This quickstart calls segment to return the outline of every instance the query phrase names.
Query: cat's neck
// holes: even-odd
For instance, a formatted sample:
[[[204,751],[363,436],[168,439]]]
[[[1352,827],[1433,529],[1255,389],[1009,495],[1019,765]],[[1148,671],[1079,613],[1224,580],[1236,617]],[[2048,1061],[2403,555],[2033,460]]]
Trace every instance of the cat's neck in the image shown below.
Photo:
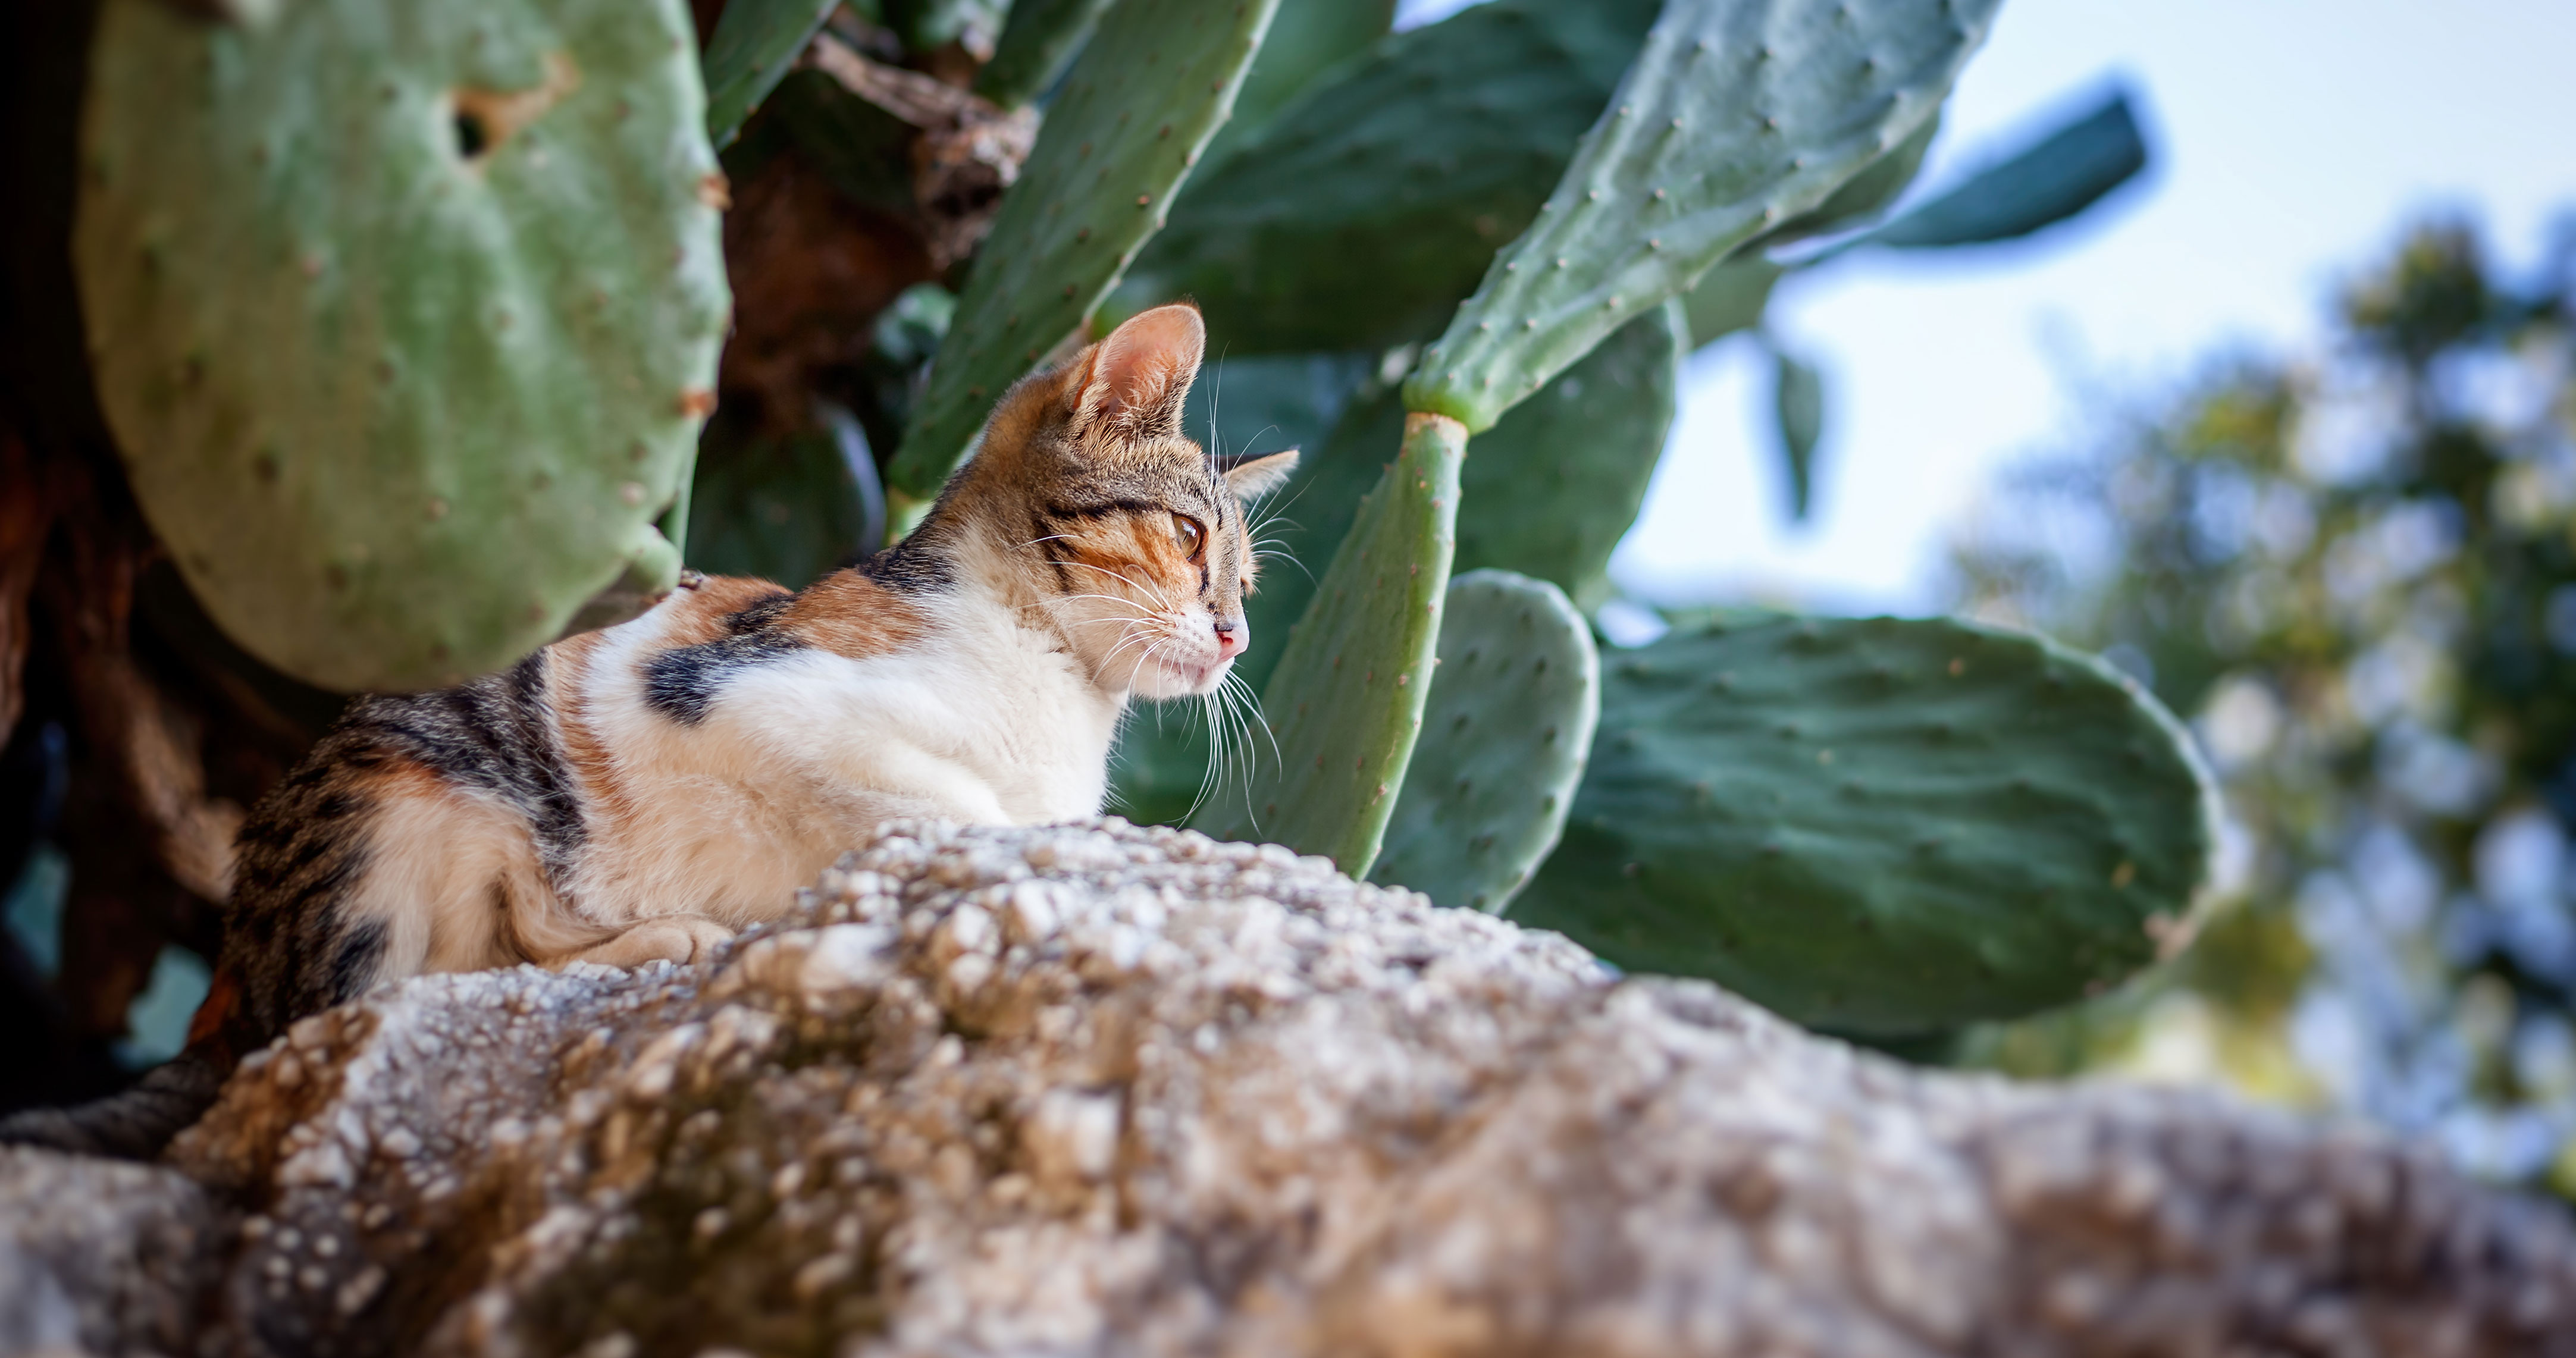
[[[1012,644],[1024,646],[1032,635],[1058,653],[1112,711],[1123,710],[1132,695],[1124,684],[1109,682],[1080,661],[1055,603],[1061,583],[1028,541],[1025,518],[996,512],[991,506],[945,494],[913,534],[868,563],[867,573],[890,588],[919,590],[946,596],[943,608],[963,632],[987,637],[1012,636]]]

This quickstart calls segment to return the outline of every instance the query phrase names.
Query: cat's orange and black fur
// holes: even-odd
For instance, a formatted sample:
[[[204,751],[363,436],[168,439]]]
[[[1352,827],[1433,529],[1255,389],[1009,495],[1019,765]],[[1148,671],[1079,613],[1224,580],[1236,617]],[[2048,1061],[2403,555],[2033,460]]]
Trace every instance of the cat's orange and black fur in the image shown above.
[[[522,964],[682,962],[789,906],[795,890],[882,820],[905,815],[1019,825],[1095,815],[1104,799],[1108,750],[1129,700],[1209,693],[1249,642],[1241,601],[1256,575],[1243,504],[1286,478],[1294,452],[1228,466],[1182,436],[1180,414],[1204,352],[1198,313],[1173,305],[1144,313],[1059,368],[1024,379],[999,402],[974,455],[903,544],[794,593],[762,580],[696,578],[634,622],[558,642],[506,671],[437,693],[363,697],[246,823],[216,982],[184,1055],[123,1096],[75,1109],[32,1111],[0,1124],[0,1140],[147,1156],[204,1109],[233,1065],[301,1018],[401,976]]]

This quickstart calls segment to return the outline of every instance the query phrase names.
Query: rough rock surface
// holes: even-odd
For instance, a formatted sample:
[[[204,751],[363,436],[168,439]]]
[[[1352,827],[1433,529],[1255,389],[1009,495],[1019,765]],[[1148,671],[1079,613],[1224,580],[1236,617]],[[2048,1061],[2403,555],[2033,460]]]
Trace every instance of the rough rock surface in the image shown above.
[[[2553,1210],[2475,1189],[2419,1154],[2201,1097],[2114,1087],[2054,1089],[1916,1072],[1807,1036],[1703,984],[1618,979],[1565,940],[1344,878],[1319,860],[1114,823],[1031,831],[894,825],[827,875],[797,916],[700,967],[427,977],[306,1022],[239,1076],[171,1161],[249,1215],[204,1302],[216,1345],[256,1352],[645,1355],[703,1353],[1777,1354],[2576,1354],[2576,1237]]]
[[[0,1147],[0,1355],[173,1354],[187,1352],[197,1328],[197,1298],[216,1278],[233,1233],[230,1219],[194,1181],[168,1168],[80,1158],[37,1149]]]

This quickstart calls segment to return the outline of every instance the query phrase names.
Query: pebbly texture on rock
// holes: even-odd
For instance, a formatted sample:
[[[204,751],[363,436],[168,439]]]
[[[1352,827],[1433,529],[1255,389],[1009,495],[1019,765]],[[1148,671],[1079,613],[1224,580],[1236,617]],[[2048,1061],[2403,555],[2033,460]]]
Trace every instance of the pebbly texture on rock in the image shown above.
[[[500,972],[421,978],[305,1022],[246,1068],[170,1161],[249,1215],[203,1302],[212,1352],[533,1355],[1156,1353],[1265,1354],[2535,1354],[2576,1352],[2576,1238],[2554,1211],[2470,1186],[2423,1155],[2198,1096],[2113,1087],[2045,1088],[1912,1071],[1799,1031],[1705,984],[1619,978],[1562,938],[1344,878],[1318,859],[1116,822],[1025,831],[894,824],[827,874],[793,917],[695,968]]]
[[[230,1214],[218,1208],[199,1185],[173,1169],[80,1157],[32,1148],[0,1147],[0,1355],[156,1355],[189,1353],[197,1326],[197,1298],[217,1276],[232,1236]]]

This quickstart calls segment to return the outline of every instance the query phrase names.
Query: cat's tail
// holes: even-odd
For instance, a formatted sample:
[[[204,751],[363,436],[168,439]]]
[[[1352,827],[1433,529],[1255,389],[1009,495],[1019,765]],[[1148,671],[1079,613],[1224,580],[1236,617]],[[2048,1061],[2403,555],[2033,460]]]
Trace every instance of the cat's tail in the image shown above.
[[[195,1051],[188,1051],[147,1073],[137,1084],[117,1094],[70,1107],[29,1109],[0,1119],[0,1145],[36,1146],[83,1154],[133,1160],[153,1160],[178,1133],[194,1123],[213,1105],[230,1071],[228,1066]]]
[[[242,992],[229,967],[219,967],[207,996],[192,1019],[185,1048],[177,1057],[147,1073],[133,1086],[118,1093],[70,1107],[28,1109],[0,1119],[0,1145],[24,1145],[119,1159],[156,1159],[171,1140],[202,1117],[216,1102],[223,1085],[239,1064],[239,1053],[259,1045],[241,1003]]]

